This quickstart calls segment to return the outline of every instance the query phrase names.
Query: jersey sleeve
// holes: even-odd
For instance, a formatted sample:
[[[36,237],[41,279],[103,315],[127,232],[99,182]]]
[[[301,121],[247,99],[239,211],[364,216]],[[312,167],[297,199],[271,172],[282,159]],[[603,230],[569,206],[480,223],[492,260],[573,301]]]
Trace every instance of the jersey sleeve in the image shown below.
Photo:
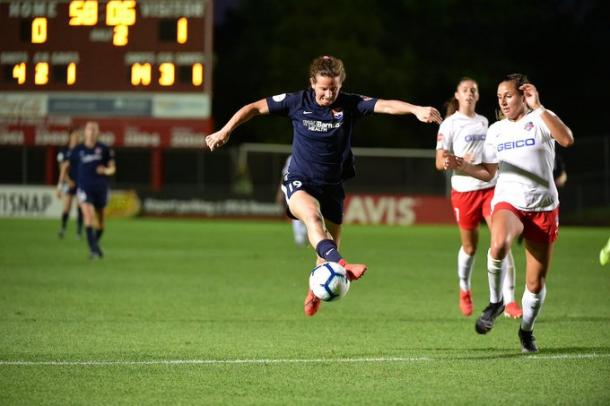
[[[550,130],[541,117],[541,113],[536,111],[534,111],[535,116],[534,117],[536,121],[536,125],[541,129],[542,136],[544,137],[544,141],[548,141],[552,139],[552,135]],[[546,110],[547,112],[556,117],[555,113],[549,110]]]
[[[275,114],[279,115],[286,116],[298,105],[300,98],[298,93],[283,93],[277,95],[266,98],[270,114]]]
[[[365,116],[374,113],[374,109],[378,99],[366,96],[360,95],[356,95],[357,97],[355,107],[355,109],[360,116]]]
[[[436,150],[443,150],[452,151],[452,133],[451,124],[450,120],[445,119],[441,124],[438,131],[437,136],[437,141]]]
[[[497,135],[495,130],[496,128],[492,125],[488,130],[484,146],[482,158],[481,163],[488,163],[497,164],[498,162],[496,141],[497,139]]]

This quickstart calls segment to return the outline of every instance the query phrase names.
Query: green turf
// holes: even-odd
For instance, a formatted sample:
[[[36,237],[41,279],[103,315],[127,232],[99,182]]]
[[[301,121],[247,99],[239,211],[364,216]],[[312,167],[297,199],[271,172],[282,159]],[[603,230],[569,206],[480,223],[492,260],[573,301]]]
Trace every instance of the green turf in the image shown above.
[[[280,404],[610,404],[610,267],[600,267],[597,253],[610,234],[609,228],[561,228],[549,279],[547,300],[535,331],[541,351],[536,357],[521,355],[517,337],[518,321],[501,319],[487,337],[474,333],[474,317],[465,318],[458,313],[455,262],[459,244],[456,227],[345,227],[343,253],[347,258],[368,263],[371,268],[363,280],[354,283],[348,295],[337,303],[325,303],[314,319],[303,316],[302,303],[313,258],[311,249],[293,247],[290,224],[277,222],[243,222],[148,220],[110,221],[103,239],[107,258],[91,263],[86,257],[86,244],[69,233],[63,242],[55,237],[57,221],[0,219],[0,404]],[[488,300],[484,254],[489,236],[484,229],[473,280],[475,312],[479,312]],[[524,282],[522,247],[514,247],[518,267],[517,294],[520,299]]]

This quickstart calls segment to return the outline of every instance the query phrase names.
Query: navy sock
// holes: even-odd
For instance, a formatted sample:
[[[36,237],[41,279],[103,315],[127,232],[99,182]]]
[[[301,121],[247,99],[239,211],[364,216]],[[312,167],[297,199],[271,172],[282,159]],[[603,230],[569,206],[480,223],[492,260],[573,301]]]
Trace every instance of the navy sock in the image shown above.
[[[99,242],[104,231],[104,229],[102,228],[96,230],[96,240]]]
[[[64,231],[66,228],[67,222],[69,215],[69,213],[65,212],[63,214],[62,212],[61,223],[61,227]]]
[[[90,252],[95,253],[99,253],[99,250],[95,233],[92,227],[87,225],[86,229],[87,239],[90,251]]]
[[[318,255],[328,261],[334,262],[338,262],[343,258],[338,251],[337,247],[333,240],[326,239],[319,242],[316,247],[316,251]]]
[[[83,216],[82,211],[79,206],[77,209],[77,233],[80,234],[82,233],[83,225]]]

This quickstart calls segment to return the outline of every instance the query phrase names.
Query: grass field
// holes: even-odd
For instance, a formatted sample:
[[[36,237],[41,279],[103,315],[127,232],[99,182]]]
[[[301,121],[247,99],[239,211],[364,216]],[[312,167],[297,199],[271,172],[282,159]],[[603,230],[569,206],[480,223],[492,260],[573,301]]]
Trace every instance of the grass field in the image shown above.
[[[535,331],[541,352],[534,356],[521,355],[517,335],[518,321],[501,318],[488,336],[476,335],[473,317],[465,318],[458,312],[455,258],[459,244],[456,227],[345,227],[343,255],[370,265],[366,278],[353,284],[348,295],[337,303],[325,303],[314,319],[303,316],[302,302],[313,261],[312,250],[294,247],[288,223],[151,220],[111,221],[102,242],[107,258],[91,263],[86,257],[85,241],[77,241],[70,232],[62,242],[55,235],[58,221],[4,219],[0,221],[0,404],[280,404],[610,404],[610,267],[602,268],[598,262],[598,251],[610,235],[610,228],[561,228],[549,279],[547,299]],[[484,229],[473,282],[476,315],[489,301],[484,256],[489,236]],[[516,246],[518,299],[523,291],[523,251]]]

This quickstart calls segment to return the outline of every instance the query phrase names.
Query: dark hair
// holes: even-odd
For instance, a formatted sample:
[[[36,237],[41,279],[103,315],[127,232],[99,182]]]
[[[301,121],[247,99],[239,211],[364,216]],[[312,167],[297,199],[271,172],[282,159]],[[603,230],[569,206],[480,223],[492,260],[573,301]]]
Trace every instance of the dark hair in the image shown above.
[[[346,75],[343,63],[340,59],[330,56],[321,56],[315,59],[314,59],[310,66],[310,78],[315,79],[317,75],[329,77],[339,77],[341,82],[345,81]]]
[[[504,82],[514,82],[514,84],[516,88],[519,93],[524,93],[519,89],[521,86],[530,82],[528,78],[525,74],[517,73],[513,73],[505,76],[505,78],[501,81]]]
[[[512,73],[506,75],[500,83],[507,82],[513,82],[514,85],[518,93],[522,95],[524,91],[520,90],[521,86],[530,82],[528,78],[525,74],[517,73]],[[497,120],[501,120],[505,118],[500,109],[496,109],[496,116]]]
[[[448,117],[453,114],[457,111],[459,110],[459,103],[457,99],[456,99],[454,95],[452,98],[446,101],[444,105],[446,112],[445,118]],[[456,86],[456,92],[460,85],[460,84],[466,81],[471,81],[478,85],[477,81],[469,77],[466,76],[461,78],[458,82]]]

